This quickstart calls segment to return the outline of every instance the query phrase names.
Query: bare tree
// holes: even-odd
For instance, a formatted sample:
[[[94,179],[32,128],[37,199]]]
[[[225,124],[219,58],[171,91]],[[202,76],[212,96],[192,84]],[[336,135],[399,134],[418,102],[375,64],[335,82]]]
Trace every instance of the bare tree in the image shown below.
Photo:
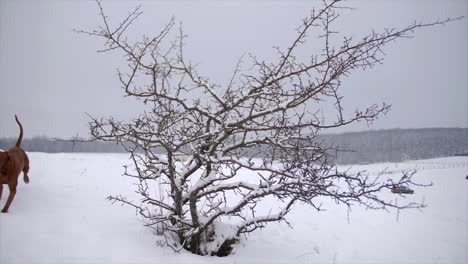
[[[448,19],[427,24],[416,22],[402,29],[387,29],[381,33],[373,32],[357,40],[349,37],[338,38],[332,27],[339,15],[341,0],[324,0],[320,8],[312,10],[310,16],[303,19],[288,49],[276,49],[278,56],[274,62],[267,62],[252,56],[239,60],[228,85],[222,87],[198,73],[195,66],[183,55],[185,37],[181,28],[174,33],[175,19],[170,20],[158,35],[131,42],[126,36],[126,31],[142,13],[139,6],[120,23],[113,27],[98,1],[103,25],[95,31],[79,31],[105,40],[105,47],[101,52],[120,52],[128,64],[128,68],[117,73],[126,96],[138,98],[148,109],[130,121],[94,118],[90,122],[91,135],[96,139],[124,143],[133,162],[125,170],[125,175],[137,178],[140,201],[130,201],[121,196],[110,196],[109,200],[122,202],[136,208],[150,226],[157,227],[167,240],[167,245],[179,250],[183,248],[200,255],[227,255],[240,236],[265,226],[268,222],[283,221],[295,203],[300,202],[321,209],[320,202],[326,197],[346,206],[362,205],[374,209],[422,207],[417,203],[398,204],[379,198],[379,193],[390,188],[395,184],[415,184],[412,179],[413,173],[406,173],[398,179],[368,176],[363,173],[340,172],[331,159],[336,149],[318,142],[317,136],[328,129],[345,126],[358,121],[371,122],[391,108],[386,103],[355,110],[351,116],[344,111],[340,91],[342,78],[359,69],[366,69],[382,62],[383,47],[396,39],[410,37],[416,29],[446,23],[454,19]],[[307,58],[298,57],[298,50],[306,44],[310,35],[317,33],[322,48]],[[324,118],[323,105],[332,105],[336,118],[331,120]],[[265,201],[275,201],[278,207],[263,208]]]

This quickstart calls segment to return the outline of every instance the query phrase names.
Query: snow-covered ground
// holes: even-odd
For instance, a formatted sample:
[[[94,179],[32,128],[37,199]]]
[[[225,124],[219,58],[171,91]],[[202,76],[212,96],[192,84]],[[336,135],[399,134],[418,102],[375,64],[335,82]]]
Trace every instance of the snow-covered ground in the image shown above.
[[[148,229],[144,227],[132,209],[108,202],[105,198],[111,194],[125,194],[135,198],[131,180],[121,176],[123,170],[122,165],[127,163],[127,154],[58,154],[28,153],[31,161],[30,184],[20,183],[17,195],[8,214],[0,214],[0,263],[160,263],[383,263],[468,263],[468,180],[464,179],[468,172],[468,157],[457,157],[399,163],[360,165],[353,169],[365,169],[374,174],[386,169],[385,177],[395,177],[399,171],[410,168],[419,168],[416,180],[423,183],[433,182],[434,186],[427,188],[415,188],[415,194],[410,199],[429,204],[427,208],[421,210],[391,211],[371,211],[356,207],[348,214],[347,209],[329,200],[325,205],[326,211],[318,213],[311,208],[297,204],[288,219],[293,225],[293,230],[283,223],[272,223],[267,228],[253,233],[236,247],[234,254],[225,258],[196,256],[186,252],[174,253],[171,249],[160,247],[155,242],[159,239]],[[403,198],[387,192],[385,196],[403,202]],[[6,187],[0,205],[4,205],[8,192]]]

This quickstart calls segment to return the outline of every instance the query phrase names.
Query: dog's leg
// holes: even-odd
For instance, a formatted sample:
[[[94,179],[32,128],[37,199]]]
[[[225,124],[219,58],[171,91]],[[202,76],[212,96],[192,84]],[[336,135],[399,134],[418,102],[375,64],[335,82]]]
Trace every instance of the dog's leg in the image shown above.
[[[8,211],[8,210],[16,194],[16,185],[18,184],[8,184],[10,193],[9,194],[7,201],[2,211],[0,212],[5,213]]]
[[[8,183],[8,179],[6,175],[0,173],[0,184],[6,184]]]
[[[29,170],[29,161],[27,161],[23,169],[23,179],[26,184],[28,184],[30,180],[27,174],[28,174]]]
[[[0,183],[0,200],[1,200],[3,192],[3,185],[4,184]]]
[[[30,180],[26,172],[25,171],[23,178],[24,182],[27,184],[29,184]]]
[[[30,180],[28,176],[28,173],[30,168],[29,164],[29,159],[27,155],[23,150],[22,152],[24,161],[23,170],[23,179],[26,184],[28,184]]]

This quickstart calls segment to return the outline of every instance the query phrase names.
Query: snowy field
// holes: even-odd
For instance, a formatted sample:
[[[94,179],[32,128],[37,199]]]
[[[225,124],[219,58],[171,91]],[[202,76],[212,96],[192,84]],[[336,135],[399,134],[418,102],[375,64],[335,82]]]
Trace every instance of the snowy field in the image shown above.
[[[28,153],[31,161],[30,185],[20,182],[17,195],[8,214],[0,214],[0,263],[165,263],[387,263],[468,263],[468,180],[464,179],[468,172],[468,158],[464,157],[434,159],[430,160],[356,166],[352,169],[364,169],[373,175],[385,169],[384,177],[397,177],[399,171],[412,168],[419,169],[415,179],[422,183],[434,182],[434,186],[427,188],[415,188],[415,194],[408,197],[417,202],[424,201],[429,207],[420,210],[390,211],[371,211],[355,207],[349,214],[346,208],[329,201],[324,206],[328,211],[318,213],[311,208],[297,204],[288,218],[294,229],[289,228],[285,223],[273,223],[267,228],[253,233],[236,247],[233,255],[224,258],[196,256],[185,252],[175,253],[170,249],[157,246],[158,237],[142,225],[133,209],[108,202],[106,196],[120,193],[135,197],[130,179],[120,176],[123,171],[122,165],[127,163],[127,154],[58,154]],[[403,202],[403,197],[388,192],[383,196]],[[0,205],[4,205],[8,192],[6,187]]]

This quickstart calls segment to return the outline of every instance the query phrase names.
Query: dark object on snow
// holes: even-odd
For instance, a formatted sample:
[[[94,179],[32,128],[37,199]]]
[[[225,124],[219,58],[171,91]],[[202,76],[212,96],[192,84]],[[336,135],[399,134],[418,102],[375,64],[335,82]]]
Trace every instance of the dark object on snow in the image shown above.
[[[468,174],[465,179],[467,179],[468,181]]]
[[[224,242],[218,250],[217,252],[212,252],[211,255],[214,256],[222,257],[227,256],[231,254],[233,250],[233,245],[239,242],[239,240],[234,238],[232,239],[228,239],[224,241]]]
[[[414,190],[413,190],[408,187],[399,185],[393,185],[392,189],[391,190],[392,193],[405,194],[413,194],[414,192]]]

